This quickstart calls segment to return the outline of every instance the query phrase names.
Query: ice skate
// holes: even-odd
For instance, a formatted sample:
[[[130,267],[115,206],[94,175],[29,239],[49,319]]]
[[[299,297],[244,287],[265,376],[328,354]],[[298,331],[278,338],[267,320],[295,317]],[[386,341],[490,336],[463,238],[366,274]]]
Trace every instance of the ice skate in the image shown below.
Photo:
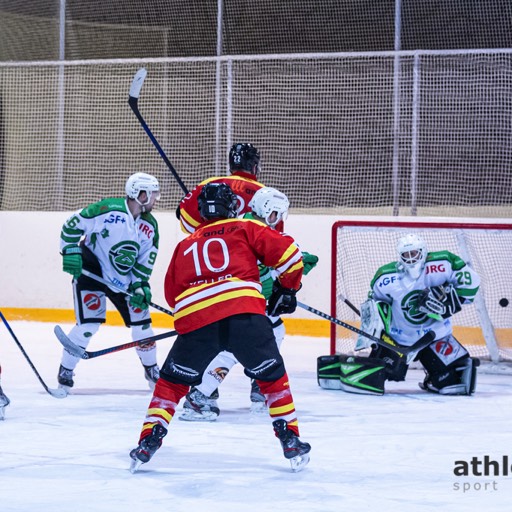
[[[142,464],[149,462],[158,449],[161,447],[163,438],[167,435],[167,429],[159,424],[153,426],[151,434],[142,439],[137,447],[130,451],[130,457],[131,459],[130,472],[134,473],[139,469]]]
[[[300,472],[309,462],[310,458],[309,454],[311,447],[309,443],[302,442],[296,434],[292,430],[288,429],[288,423],[284,420],[280,419],[273,422],[274,431],[276,435],[280,440],[285,458],[289,460],[293,472]]]
[[[220,413],[217,403],[216,398],[218,398],[218,391],[216,391],[209,397],[206,396],[197,389],[196,388],[192,388],[186,397],[183,408],[183,412],[179,417],[180,420],[187,421],[206,421],[211,422],[217,419]]]
[[[265,396],[261,392],[260,388],[253,378],[251,381],[251,391],[250,395],[251,405],[251,413],[256,414],[267,413],[267,409]]]
[[[73,370],[70,370],[60,365],[58,373],[58,380],[59,388],[64,390],[68,395],[74,384],[73,378],[74,374]]]
[[[9,399],[3,392],[1,386],[0,389],[0,420],[4,420],[5,418],[5,407],[6,407],[10,404],[10,400]]]
[[[150,389],[152,391],[154,390],[156,383],[159,378],[160,374],[159,373],[159,368],[157,364],[149,366],[144,366],[144,375]]]

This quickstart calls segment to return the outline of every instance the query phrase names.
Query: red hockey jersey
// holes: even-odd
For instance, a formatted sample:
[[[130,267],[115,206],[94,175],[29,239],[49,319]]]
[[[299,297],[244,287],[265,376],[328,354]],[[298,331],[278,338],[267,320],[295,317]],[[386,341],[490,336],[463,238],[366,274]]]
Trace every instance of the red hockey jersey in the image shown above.
[[[180,223],[182,230],[186,233],[193,233],[203,221],[200,216],[198,208],[198,197],[204,185],[208,183],[224,183],[228,185],[237,196],[239,201],[238,215],[242,215],[250,211],[249,203],[256,191],[265,186],[254,179],[252,174],[239,171],[230,176],[208,178],[198,185],[182,199],[179,206],[180,214]]]
[[[259,277],[258,261],[275,269],[279,274],[279,279],[283,287],[299,290],[303,270],[302,255],[292,237],[272,229],[261,222],[249,219],[223,219],[203,224],[192,234],[177,245],[165,277],[164,290],[166,299],[174,314],[175,328],[181,335],[232,315],[246,313],[265,314],[266,301],[261,292]]]

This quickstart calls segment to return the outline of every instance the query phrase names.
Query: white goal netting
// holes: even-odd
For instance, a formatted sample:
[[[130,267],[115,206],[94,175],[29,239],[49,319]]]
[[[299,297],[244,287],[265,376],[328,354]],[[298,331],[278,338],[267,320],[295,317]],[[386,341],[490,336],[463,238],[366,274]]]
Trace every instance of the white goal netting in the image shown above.
[[[481,284],[478,296],[473,304],[466,306],[452,318],[455,337],[469,350],[471,355],[497,365],[506,362],[512,362],[512,277],[509,261],[512,250],[512,224],[472,224],[468,223],[424,221],[420,222],[350,221],[336,222],[333,227],[333,259],[332,292],[333,316],[359,327],[359,317],[345,304],[345,298],[358,307],[367,297],[371,280],[380,266],[396,260],[396,244],[399,238],[410,232],[417,234],[425,240],[429,251],[447,250],[458,255],[471,264],[481,277]],[[353,354],[357,335],[341,327],[333,326],[331,341],[332,353]]]

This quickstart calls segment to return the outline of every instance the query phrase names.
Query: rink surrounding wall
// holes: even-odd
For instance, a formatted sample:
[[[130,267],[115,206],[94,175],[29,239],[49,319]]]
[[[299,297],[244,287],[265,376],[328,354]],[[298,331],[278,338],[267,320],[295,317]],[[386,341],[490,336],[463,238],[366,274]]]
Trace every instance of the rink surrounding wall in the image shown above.
[[[0,307],[8,319],[20,319],[55,322],[74,322],[71,276],[62,271],[62,261],[59,251],[59,238],[62,225],[71,212],[24,212],[0,211],[0,238],[2,242],[0,257],[1,278],[0,283]],[[304,250],[319,256],[319,262],[316,268],[303,279],[303,286],[298,295],[300,301],[325,312],[330,313],[331,226],[340,216],[322,215],[290,215],[286,223],[286,231],[292,235]],[[160,249],[151,282],[154,302],[167,308],[163,292],[163,280],[175,246],[183,237],[174,212],[156,212],[160,230]],[[288,334],[329,336],[329,323],[298,307],[296,312],[285,319]],[[151,312],[155,327],[172,327],[172,319],[163,313]],[[109,304],[107,323],[121,325],[121,319]]]

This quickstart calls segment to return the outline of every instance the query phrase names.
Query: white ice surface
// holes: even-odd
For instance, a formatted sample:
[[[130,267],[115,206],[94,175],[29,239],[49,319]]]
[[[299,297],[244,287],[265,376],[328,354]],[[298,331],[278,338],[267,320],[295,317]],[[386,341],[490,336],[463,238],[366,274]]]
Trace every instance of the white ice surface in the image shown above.
[[[512,500],[512,475],[501,475],[457,477],[453,472],[456,460],[470,461],[474,457],[501,460],[507,454],[512,464],[512,377],[481,375],[474,397],[443,397],[425,393],[416,386],[423,372],[411,369],[405,382],[387,384],[388,393],[381,397],[353,395],[319,388],[316,381],[316,356],[328,354],[328,339],[287,337],[282,347],[299,416],[301,437],[312,444],[311,462],[303,472],[292,474],[266,416],[249,414],[249,381],[236,366],[220,389],[221,416],[216,423],[200,424],[174,420],[160,452],[134,476],[129,471],[128,451],[135,446],[150,397],[141,366],[133,349],[80,362],[76,371],[74,394],[60,401],[45,392],[4,326],[0,323],[0,360],[3,370],[1,383],[12,404],[6,408],[6,420],[0,423],[0,512],[126,512],[265,511],[322,512],[371,510],[380,512],[483,511],[510,511]],[[55,387],[61,349],[50,323],[11,322],[12,328],[48,386]],[[93,350],[130,341],[128,329],[103,326],[88,348]],[[159,363],[163,362],[173,340],[159,341]]]

